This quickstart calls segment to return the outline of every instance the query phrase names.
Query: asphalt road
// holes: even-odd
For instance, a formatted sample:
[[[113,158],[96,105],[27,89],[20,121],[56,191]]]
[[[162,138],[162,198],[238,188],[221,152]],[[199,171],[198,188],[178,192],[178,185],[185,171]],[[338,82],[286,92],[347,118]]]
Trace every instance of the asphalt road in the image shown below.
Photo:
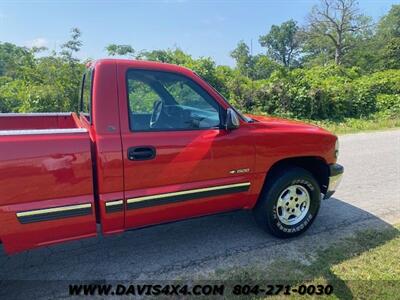
[[[220,269],[240,267],[247,267],[268,263],[279,257],[291,257],[307,259],[305,254],[330,245],[333,241],[351,234],[360,229],[384,227],[400,222],[400,130],[387,131],[340,136],[340,153],[339,162],[345,166],[345,175],[337,193],[331,199],[323,201],[319,216],[308,232],[302,236],[291,240],[279,240],[265,233],[258,228],[249,212],[238,212],[202,218],[138,230],[107,238],[100,237],[61,245],[34,250],[8,257],[0,247],[0,290],[15,290],[22,285],[32,282],[32,288],[42,287],[31,293],[38,293],[37,297],[50,298],[50,291],[46,286],[46,280],[94,280],[98,279],[115,280],[138,280],[186,278],[218,278],[214,271]],[[32,280],[39,280],[35,285]]]

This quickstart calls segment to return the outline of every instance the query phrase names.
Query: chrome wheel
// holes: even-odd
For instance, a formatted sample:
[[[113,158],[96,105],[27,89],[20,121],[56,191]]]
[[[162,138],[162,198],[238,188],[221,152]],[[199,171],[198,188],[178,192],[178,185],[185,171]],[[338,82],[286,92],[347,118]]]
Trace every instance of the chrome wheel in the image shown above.
[[[300,185],[291,185],[285,189],[280,195],[278,199],[276,207],[276,211],[279,221],[286,225],[294,225],[300,222],[304,219],[308,212],[310,208],[310,196],[308,190],[304,187]]]

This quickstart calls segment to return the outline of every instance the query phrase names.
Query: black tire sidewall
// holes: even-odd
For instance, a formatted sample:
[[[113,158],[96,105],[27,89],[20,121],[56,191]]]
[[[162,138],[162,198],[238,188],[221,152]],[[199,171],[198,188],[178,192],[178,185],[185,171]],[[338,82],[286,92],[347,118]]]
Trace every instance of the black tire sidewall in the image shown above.
[[[319,210],[321,198],[319,185],[312,175],[312,174],[305,170],[300,168],[295,168],[286,172],[275,180],[271,187],[267,191],[265,199],[265,209],[264,214],[266,214],[266,219],[268,230],[275,235],[281,237],[289,237],[296,236],[306,231],[313,222]],[[277,202],[279,197],[284,190],[291,185],[300,185],[307,189],[310,197],[310,207],[308,212],[302,221],[294,225],[286,225],[279,220],[276,209]]]

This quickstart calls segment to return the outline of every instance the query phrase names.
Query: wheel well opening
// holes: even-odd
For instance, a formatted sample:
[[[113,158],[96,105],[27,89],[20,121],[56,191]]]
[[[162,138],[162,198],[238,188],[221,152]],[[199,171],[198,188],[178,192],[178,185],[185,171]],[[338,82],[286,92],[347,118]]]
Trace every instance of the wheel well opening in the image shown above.
[[[329,177],[329,168],[325,161],[321,158],[317,157],[295,157],[281,160],[273,164],[268,171],[266,176],[265,183],[271,182],[272,178],[282,172],[286,169],[290,167],[300,167],[310,172],[314,177],[317,181],[320,187],[321,193],[325,194],[327,190]],[[263,185],[266,186],[266,184]]]

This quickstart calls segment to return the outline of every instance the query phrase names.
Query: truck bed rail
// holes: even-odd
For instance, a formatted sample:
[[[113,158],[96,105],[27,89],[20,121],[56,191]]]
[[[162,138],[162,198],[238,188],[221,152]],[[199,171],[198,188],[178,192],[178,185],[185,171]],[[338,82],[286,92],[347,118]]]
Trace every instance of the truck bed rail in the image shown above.
[[[70,128],[68,129],[40,129],[20,130],[0,130],[0,136],[6,136],[25,135],[29,135],[48,134],[62,134],[79,133],[83,133],[87,132],[87,129],[83,128]]]

